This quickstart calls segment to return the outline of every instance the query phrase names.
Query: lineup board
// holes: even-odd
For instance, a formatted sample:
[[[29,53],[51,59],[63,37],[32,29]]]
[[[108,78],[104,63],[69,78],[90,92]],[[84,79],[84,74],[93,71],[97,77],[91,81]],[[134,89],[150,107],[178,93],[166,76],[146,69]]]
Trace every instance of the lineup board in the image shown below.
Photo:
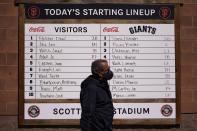
[[[80,8],[76,5],[59,5],[43,4],[29,5],[25,5],[25,12],[24,16],[26,21],[23,26],[23,59],[22,63],[23,67],[23,83],[21,88],[23,88],[23,101],[23,115],[22,117],[23,125],[47,125],[51,123],[54,125],[78,125],[81,113],[81,109],[79,100],[80,94],[80,85],[83,80],[91,74],[91,63],[97,59],[106,59],[111,69],[114,73],[113,79],[107,82],[109,83],[115,108],[114,113],[114,124],[127,124],[131,125],[137,122],[138,125],[157,124],[178,124],[179,113],[177,107],[177,78],[176,31],[174,17],[174,5],[139,5],[137,6],[124,4],[120,5],[116,4],[86,4]],[[98,16],[98,13],[102,13],[101,9],[106,9],[107,7],[112,10],[119,9],[124,9],[122,15],[119,13],[110,17],[107,13],[102,17]],[[143,14],[137,13],[135,17],[131,17],[135,12],[131,8],[135,8],[150,10],[149,14],[151,22],[148,17],[139,16]],[[67,8],[71,8],[75,11],[75,15],[59,16],[57,9],[61,10]],[[70,19],[82,19],[84,22],[70,22]],[[87,10],[94,8],[96,11]],[[39,12],[39,17],[35,14]],[[162,17],[166,12],[169,13]],[[48,20],[43,22],[42,19]],[[94,19],[93,23],[90,19]],[[110,19],[106,23],[106,19]],[[161,23],[157,21],[161,19]],[[38,19],[42,21],[35,21]],[[138,21],[135,20],[142,19]]]
[[[114,99],[136,99],[165,98],[175,98],[175,52],[174,29],[174,24],[162,24],[164,25],[156,24],[107,24],[25,24],[25,99],[79,99],[80,87],[81,82],[92,72],[90,68],[92,61],[99,59],[106,59],[109,63],[111,69],[114,73],[113,79],[109,81],[110,88]],[[63,29],[64,27],[68,28],[70,27],[74,29],[84,29],[85,32],[60,32],[56,29]],[[141,29],[146,28],[147,32],[140,32],[136,34],[132,34],[129,30],[140,27]],[[43,28],[43,32],[30,32],[34,29]],[[153,36],[151,30],[149,34],[147,26],[156,30]],[[104,30],[112,29],[117,28],[117,32],[107,32]]]

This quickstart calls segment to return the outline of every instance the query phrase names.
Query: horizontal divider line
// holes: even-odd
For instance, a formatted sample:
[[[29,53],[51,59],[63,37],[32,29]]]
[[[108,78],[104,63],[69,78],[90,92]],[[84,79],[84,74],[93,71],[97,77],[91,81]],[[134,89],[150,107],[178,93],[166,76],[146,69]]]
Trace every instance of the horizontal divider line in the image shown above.
[[[169,49],[174,48],[176,47],[117,47],[119,46],[115,47],[110,47],[112,46],[108,47],[97,47],[99,46],[95,47],[50,47],[52,48],[44,46],[38,47],[33,47],[25,46],[25,48],[35,48],[39,50],[40,47],[40,49],[47,48],[53,49],[56,48],[62,48],[60,49],[64,48],[68,49],[66,48],[80,48],[78,49],[85,48],[89,48],[90,49],[95,48],[93,49],[98,48],[98,49],[103,48],[111,48],[109,49],[114,48],[127,48],[125,49],[132,48],[140,48],[138,49],[146,48],[144,49],[149,48],[157,48],[155,49],[160,48],[166,48],[164,49],[171,48]]]
[[[164,74],[171,73],[176,73],[174,72],[118,72],[112,71],[115,73],[124,73],[122,74],[129,73],[131,74],[136,73],[166,73]],[[48,74],[53,73],[92,73],[90,72],[48,72]],[[45,72],[24,72],[27,73],[47,73]]]
[[[134,68],[139,67],[167,67],[165,68],[172,67],[176,67],[174,66],[111,66],[110,64],[110,67],[115,67],[113,68],[122,67]],[[54,67],[52,68],[57,67],[92,67],[90,66],[23,66],[26,67],[46,67],[51,68]]]
[[[174,59],[110,59],[111,61],[115,60],[113,61],[118,60],[133,60],[131,61],[138,60],[162,60],[166,61],[171,60],[176,60]],[[45,61],[49,60],[93,60],[91,59],[24,59],[27,60],[41,60]],[[58,62],[59,62],[60,61],[58,61]]]
[[[91,42],[95,41],[99,42],[100,41],[108,41],[106,40],[76,40],[72,39],[74,40],[25,40],[25,42],[28,41],[35,41],[36,42],[43,41],[41,42],[46,41],[93,41]],[[107,40],[111,42],[112,41],[117,41],[115,42],[120,41],[129,41],[127,42],[132,41],[176,41],[174,40]],[[150,35],[150,37],[151,37],[151,36]]]
[[[27,54],[59,54],[57,55],[66,54],[92,54],[93,55],[97,54],[102,55],[103,54],[103,55],[111,53],[109,54],[130,54],[128,55],[137,54],[167,54],[165,55],[172,54],[176,54],[174,53],[112,53],[108,52],[108,53],[24,53]]]
[[[172,79],[176,79],[174,78],[116,78],[118,79],[113,78],[113,80],[120,80],[124,79],[125,80],[129,80],[142,79],[165,79],[167,80]],[[84,78],[39,78],[35,77],[37,78],[23,78],[26,79],[34,79],[38,80],[49,79],[61,79],[59,80],[66,79],[86,79]]]
[[[112,37],[117,36],[133,36],[131,37],[136,36],[176,36],[174,35],[132,35],[134,36],[130,35],[104,35],[100,34],[96,35],[44,35],[40,34],[39,36],[37,35],[31,35],[25,34],[25,36],[37,36],[35,37],[44,36],[61,36],[65,37],[68,36],[66,37],[73,36],[83,36],[81,37],[86,36],[114,36]]]
[[[166,85],[162,84],[159,84],[155,85],[157,84],[151,85],[114,85],[110,84],[110,88],[112,86],[128,86],[132,87],[137,86],[167,86],[176,85],[174,84],[164,84]],[[23,85],[26,86],[81,86],[79,85]]]
[[[42,93],[48,92],[55,93],[68,92],[81,92],[79,91],[24,91],[27,92],[44,92]],[[110,91],[113,92],[163,92],[161,93],[168,92],[176,92],[174,91]]]

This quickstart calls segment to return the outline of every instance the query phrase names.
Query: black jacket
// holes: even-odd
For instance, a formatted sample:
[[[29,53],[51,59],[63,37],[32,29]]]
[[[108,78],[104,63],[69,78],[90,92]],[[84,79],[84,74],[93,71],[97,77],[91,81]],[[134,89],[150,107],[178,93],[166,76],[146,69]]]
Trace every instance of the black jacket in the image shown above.
[[[111,94],[107,81],[97,79],[99,78],[93,75],[91,75],[85,79],[81,84],[80,100],[82,109],[82,111],[80,123],[82,130],[83,131],[112,131],[113,111],[113,106]]]

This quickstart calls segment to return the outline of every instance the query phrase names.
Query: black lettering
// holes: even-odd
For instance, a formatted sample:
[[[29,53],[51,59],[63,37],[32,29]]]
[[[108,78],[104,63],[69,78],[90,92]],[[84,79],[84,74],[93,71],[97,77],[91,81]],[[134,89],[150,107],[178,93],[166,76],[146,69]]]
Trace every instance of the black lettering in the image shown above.
[[[73,32],[78,32],[78,28],[77,27],[73,27]]]
[[[147,26],[143,26],[143,32],[147,32]]]
[[[145,26],[140,26],[130,27],[129,30],[131,34],[137,33],[140,32],[144,32],[154,34],[156,33],[156,28],[149,26],[147,26],[143,25]]]
[[[66,109],[65,110],[65,114],[70,114],[70,110],[68,108]]]
[[[76,108],[78,115],[80,112],[80,108]]]
[[[151,32],[153,34],[157,33],[156,32],[156,28],[153,28]]]
[[[83,30],[83,32],[87,32],[87,27],[84,27]]]
[[[62,33],[67,32],[79,32],[84,33],[82,32],[86,33],[87,31],[87,27],[55,27],[55,32],[64,32]]]
[[[126,110],[127,109],[123,108],[122,114],[127,114]]]
[[[33,74],[30,74],[30,77],[33,77]]]
[[[115,107],[113,111],[115,111],[112,113],[116,114],[116,108]]]
[[[56,115],[58,114],[58,111],[57,110],[59,109],[55,108],[53,110],[53,114]]]
[[[59,109],[59,114],[61,114],[61,115],[65,113],[63,111],[65,110],[62,108]]]
[[[149,109],[149,108],[146,109],[145,107],[143,110],[143,114],[150,114]]]
[[[71,108],[72,112],[73,115],[74,113],[75,108]]]
[[[118,110],[118,114],[120,114],[120,110],[123,108],[117,108]]]
[[[132,114],[133,111],[132,108],[128,108],[128,114]]]
[[[135,33],[132,27],[130,28],[129,29],[130,33],[133,34]]]
[[[143,32],[142,28],[140,27],[142,26],[138,26],[138,32]]]
[[[136,27],[134,27],[134,28],[135,33],[139,32],[138,31]]]
[[[60,28],[61,27],[55,27],[55,31],[58,32],[59,32]]]
[[[78,30],[78,32],[83,32],[82,29],[82,27],[79,27]]]
[[[152,28],[151,26],[148,26],[148,32],[149,34]]]
[[[66,28],[64,27],[62,27],[62,32],[66,32]]]
[[[142,114],[142,108],[137,108],[137,114]]]

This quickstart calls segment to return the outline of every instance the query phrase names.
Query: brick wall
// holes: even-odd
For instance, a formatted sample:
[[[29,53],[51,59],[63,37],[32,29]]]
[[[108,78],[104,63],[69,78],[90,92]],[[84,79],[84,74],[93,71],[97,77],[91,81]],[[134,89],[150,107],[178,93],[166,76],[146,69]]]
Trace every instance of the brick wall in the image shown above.
[[[182,112],[185,113],[197,112],[197,0],[184,0],[184,5],[181,9],[181,57],[181,72],[182,70],[181,77],[181,94]]]
[[[0,115],[17,115],[18,103],[17,104],[18,98],[18,84],[17,79],[18,71],[17,73],[18,67],[18,61],[17,57],[18,53],[18,9],[14,5],[14,0],[0,0]],[[185,0],[184,5],[181,9],[181,61],[182,71],[181,78],[182,76],[181,83],[182,96],[181,99],[182,103],[181,107],[183,113],[188,113],[197,112],[197,0]]]
[[[14,0],[0,0],[0,115],[15,115],[17,114],[17,110],[18,102],[17,104],[18,94],[18,84],[17,80],[18,60],[18,32],[18,11],[17,7],[14,6]]]

